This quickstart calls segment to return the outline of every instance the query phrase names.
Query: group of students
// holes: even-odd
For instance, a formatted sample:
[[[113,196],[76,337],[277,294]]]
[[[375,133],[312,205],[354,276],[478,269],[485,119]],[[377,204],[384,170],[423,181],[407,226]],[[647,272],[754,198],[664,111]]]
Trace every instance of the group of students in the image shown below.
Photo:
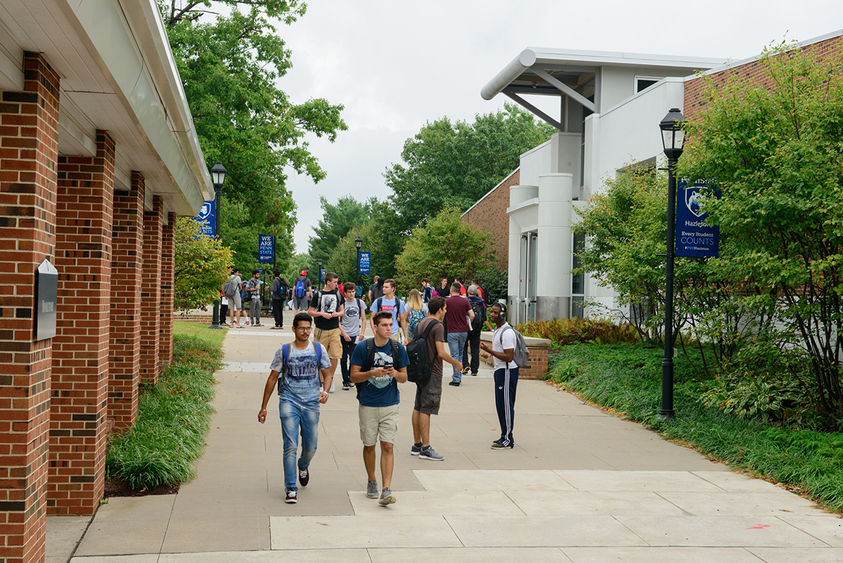
[[[377,296],[368,308],[372,313],[368,324],[372,329],[372,338],[365,339],[366,306],[355,294],[356,286],[348,282],[339,290],[336,274],[328,272],[323,289],[312,292],[307,312],[298,312],[293,319],[294,342],[283,345],[276,351],[264,389],[258,422],[265,423],[266,409],[273,392],[277,392],[283,439],[283,460],[286,503],[298,502],[298,484],[304,488],[310,481],[310,463],[317,449],[320,404],[328,402],[337,364],[342,360],[343,389],[349,389],[353,384],[357,390],[359,428],[367,481],[367,496],[386,506],[397,501],[391,490],[394,461],[394,446],[398,431],[400,394],[398,384],[407,382],[410,361],[405,344],[411,342],[401,335],[410,315],[402,301],[395,296],[395,282],[389,278],[382,283],[383,295]],[[451,307],[458,307],[461,319],[474,317],[467,298],[460,296],[459,284],[451,284],[448,298],[432,295],[425,305],[425,315],[413,328],[413,341],[424,340],[427,362],[419,362],[427,372],[416,384],[412,421],[414,440],[409,453],[422,459],[441,461],[445,458],[430,445],[430,416],[438,414],[441,401],[443,362],[452,364],[455,375],[464,369],[459,357],[463,350],[452,347],[447,315]],[[479,347],[493,356],[496,405],[501,431],[501,436],[492,443],[493,449],[514,448],[512,432],[518,366],[514,361],[515,335],[505,320],[505,305],[497,303],[489,307],[489,320],[496,326],[491,345],[482,342]],[[378,443],[380,447],[381,487],[379,492],[376,469]],[[300,435],[302,452],[297,458]]]

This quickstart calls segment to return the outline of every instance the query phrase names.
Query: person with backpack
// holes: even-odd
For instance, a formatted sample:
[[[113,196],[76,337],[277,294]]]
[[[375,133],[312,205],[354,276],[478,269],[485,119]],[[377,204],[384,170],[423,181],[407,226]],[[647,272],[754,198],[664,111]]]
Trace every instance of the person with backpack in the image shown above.
[[[289,344],[284,344],[276,351],[265,386],[260,410],[258,414],[258,422],[263,424],[266,419],[268,402],[277,384],[283,441],[283,467],[286,504],[296,504],[298,499],[296,481],[297,475],[301,487],[307,486],[310,478],[309,467],[317,448],[320,405],[328,401],[328,389],[332,382],[331,364],[326,349],[318,342],[310,343],[311,319],[306,313],[298,313],[293,320],[294,341]],[[301,454],[297,461],[299,434],[302,442]]]
[[[481,349],[493,356],[494,370],[495,400],[497,413],[501,430],[500,438],[494,441],[491,445],[492,449],[514,448],[513,428],[514,424],[514,408],[519,369],[518,365],[514,360],[517,344],[517,334],[514,328],[505,319],[505,305],[496,302],[489,310],[489,319],[497,327],[494,332],[491,346],[485,342],[480,342]]]
[[[430,444],[430,416],[438,414],[441,401],[443,362],[451,364],[458,370],[462,369],[462,364],[448,353],[446,334],[442,322],[446,313],[446,300],[441,297],[433,297],[428,304],[427,317],[418,325],[415,338],[408,346],[408,357],[413,352],[417,341],[421,341],[425,347],[427,380],[417,381],[412,422],[414,441],[410,455],[418,455],[420,459],[435,461],[444,461],[444,456],[435,451]],[[412,362],[408,372],[415,370]],[[411,356],[411,363],[415,356],[414,352]]]
[[[344,313],[344,296],[337,286],[338,275],[329,271],[325,276],[325,284],[322,290],[312,292],[312,298],[307,313],[314,318],[316,329],[313,337],[313,341],[322,343],[328,351],[331,361],[332,376],[334,374],[342,354],[342,342],[340,324],[340,319]],[[328,392],[334,392],[333,385]]]
[[[376,464],[376,445],[380,440],[381,452],[380,468],[383,488],[378,503],[384,507],[397,501],[390,490],[394,465],[394,445],[398,432],[399,408],[400,397],[397,383],[407,381],[407,368],[409,361],[405,348],[392,337],[393,314],[382,310],[373,316],[374,336],[357,344],[351,358],[351,381],[356,384],[359,404],[358,413],[364,463],[367,475],[367,498],[378,498],[378,487],[375,470]]]
[[[231,313],[231,319],[230,323],[231,327],[240,328],[240,314],[242,307],[241,293],[242,291],[242,280],[239,275],[239,269],[233,268],[231,274],[222,287],[222,291],[224,295],[229,301],[229,309]]]
[[[467,339],[462,354],[463,374],[471,373],[472,376],[478,376],[479,362],[480,340],[483,327],[488,326],[487,315],[487,309],[484,301],[478,294],[478,288],[474,285],[470,285],[467,290],[469,303],[474,314],[470,328],[467,334]],[[469,365],[469,351],[471,355]]]
[[[461,358],[469,330],[469,324],[474,318],[474,313],[467,298],[460,295],[461,284],[455,281],[450,287],[450,296],[446,299],[447,307],[445,322],[447,329],[447,339],[451,356],[455,358]],[[454,367],[452,378],[448,385],[460,387],[462,373]]]
[[[272,329],[283,329],[283,317],[284,303],[288,290],[288,283],[286,279],[280,276],[280,271],[274,268],[273,273],[274,279],[271,287],[272,309],[275,323]]]
[[[370,310],[373,314],[382,311],[390,312],[393,318],[393,333],[392,337],[400,342],[402,341],[406,342],[405,334],[408,314],[406,306],[395,294],[396,284],[395,279],[387,279],[383,281],[382,292],[384,293],[372,303]],[[374,316],[371,316],[372,329],[374,333]]]
[[[343,383],[343,390],[349,390],[351,385],[349,362],[354,349],[358,342],[364,339],[366,323],[366,306],[362,299],[356,298],[356,284],[352,282],[346,282],[343,287],[346,298],[343,315],[340,322],[342,353],[340,364]]]
[[[417,325],[425,319],[428,306],[422,300],[420,292],[413,288],[408,294],[406,306],[407,308],[406,342],[410,341],[415,337]]]
[[[308,310],[309,298],[311,287],[311,283],[307,275],[307,270],[302,270],[299,276],[294,284],[292,289],[294,306],[293,306],[297,313],[305,312]]]
[[[260,286],[264,283],[260,278],[260,270],[257,269],[253,270],[252,278],[246,282],[244,289],[248,296],[248,300],[250,304],[249,318],[251,321],[252,326],[261,326],[261,305]]]

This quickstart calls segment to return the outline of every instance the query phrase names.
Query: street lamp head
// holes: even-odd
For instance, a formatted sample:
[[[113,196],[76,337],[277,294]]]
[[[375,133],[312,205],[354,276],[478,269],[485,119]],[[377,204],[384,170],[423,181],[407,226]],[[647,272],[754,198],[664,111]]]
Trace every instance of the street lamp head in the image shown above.
[[[224,183],[227,171],[225,167],[219,161],[211,168],[212,182],[217,190],[218,189],[221,188]]]
[[[681,112],[678,108],[671,108],[668,113],[661,121],[659,125],[662,135],[662,139],[664,152],[668,159],[675,160],[682,154],[685,137],[684,124],[685,119]]]
[[[358,251],[362,248],[362,239],[359,237],[358,236],[355,240],[355,245]]]
[[[318,259],[317,262],[318,265],[321,269],[322,265],[322,259]]]

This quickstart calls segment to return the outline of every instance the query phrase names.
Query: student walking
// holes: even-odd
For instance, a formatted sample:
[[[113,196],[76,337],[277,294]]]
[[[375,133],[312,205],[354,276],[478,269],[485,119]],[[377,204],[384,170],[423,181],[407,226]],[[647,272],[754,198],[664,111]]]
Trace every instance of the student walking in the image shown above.
[[[260,286],[264,283],[260,278],[260,270],[255,269],[252,274],[252,278],[246,282],[245,289],[250,296],[250,307],[249,318],[251,321],[252,326],[261,326],[261,307]]]
[[[302,487],[306,486],[310,479],[309,466],[317,448],[318,428],[320,404],[326,403],[328,399],[327,388],[331,385],[332,373],[327,352],[321,344],[309,342],[311,319],[307,314],[298,313],[293,320],[294,341],[290,344],[284,344],[276,351],[265,386],[258,420],[262,425],[266,419],[266,407],[277,384],[283,441],[283,467],[286,504],[294,504],[298,501],[296,480],[297,476]],[[299,434],[302,442],[301,454],[297,461]]]
[[[347,281],[343,287],[346,300],[344,306],[344,312],[340,322],[342,353],[340,364],[343,383],[343,390],[349,390],[351,385],[349,361],[357,342],[364,340],[366,324],[366,305],[362,300],[356,297],[356,284]]]
[[[325,276],[325,287],[320,291],[314,291],[308,310],[308,314],[315,319],[316,330],[313,336],[313,341],[322,343],[327,350],[331,361],[331,375],[333,376],[342,354],[340,320],[344,312],[344,297],[337,287],[337,275],[329,271]],[[329,393],[334,391],[333,386],[329,388]]]
[[[311,290],[311,282],[306,276],[308,271],[302,270],[293,287],[293,297],[294,309],[298,313],[307,311],[308,307],[310,290]]]
[[[414,338],[418,324],[426,318],[427,306],[422,300],[420,292],[415,289],[411,289],[407,298],[407,308],[406,339],[405,343],[409,343]]]
[[[463,368],[462,373],[466,374],[470,372],[472,376],[478,376],[479,362],[480,340],[483,327],[488,325],[487,319],[486,305],[482,298],[478,295],[478,288],[474,285],[470,285],[467,290],[469,303],[474,313],[470,329],[467,334],[467,339],[463,351],[462,358]],[[470,365],[469,362],[469,351],[470,353]]]
[[[274,277],[271,289],[272,309],[274,320],[274,329],[283,329],[283,318],[284,302],[287,295],[288,284],[285,278],[281,277],[278,269],[273,269],[273,275]]]
[[[480,347],[493,356],[494,365],[495,402],[501,430],[500,438],[492,443],[492,449],[513,448],[514,407],[519,371],[517,364],[513,361],[516,342],[515,332],[506,320],[505,315],[506,310],[504,304],[496,303],[489,310],[489,319],[497,327],[493,334],[492,346],[485,342],[481,342]]]
[[[418,455],[421,460],[442,461],[444,457],[433,449],[430,443],[430,416],[438,414],[441,400],[443,367],[443,361],[453,365],[456,370],[462,370],[462,364],[448,353],[445,331],[442,322],[446,313],[446,299],[434,296],[428,304],[427,318],[417,326],[417,334],[419,338],[426,334],[427,354],[430,377],[423,383],[417,383],[412,420],[414,443],[411,449],[411,455]]]
[[[473,320],[474,314],[467,299],[459,294],[461,286],[458,282],[454,282],[450,289],[450,296],[446,299],[447,310],[445,318],[447,327],[447,339],[451,356],[455,358],[461,358],[466,341],[469,327],[467,318]],[[452,379],[449,385],[459,387],[461,382],[461,372],[454,365]]]
[[[229,299],[229,308],[231,315],[230,326],[240,328],[240,315],[242,307],[241,293],[243,288],[242,285],[242,280],[239,274],[239,269],[234,268],[231,274],[222,287],[223,294]]]
[[[383,295],[375,300],[371,305],[370,310],[373,314],[379,312],[383,311],[391,313],[393,320],[393,333],[392,337],[400,342],[402,341],[406,342],[405,335],[405,330],[408,313],[405,304],[395,295],[396,283],[394,279],[386,279],[383,283]],[[373,333],[374,331],[374,315],[371,319]]]
[[[351,380],[357,386],[359,406],[358,412],[361,440],[363,444],[363,458],[367,476],[367,498],[378,498],[378,486],[376,478],[376,443],[381,442],[381,476],[383,488],[378,503],[384,507],[397,501],[390,490],[394,465],[394,445],[398,430],[400,396],[397,383],[407,381],[406,367],[410,363],[405,348],[393,339],[393,317],[390,312],[380,311],[373,316],[374,337],[357,344],[351,357]]]

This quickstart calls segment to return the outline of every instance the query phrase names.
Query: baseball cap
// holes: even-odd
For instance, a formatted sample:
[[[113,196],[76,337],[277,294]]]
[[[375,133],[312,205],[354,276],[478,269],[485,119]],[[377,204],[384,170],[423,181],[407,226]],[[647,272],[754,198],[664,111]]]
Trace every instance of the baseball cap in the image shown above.
[[[307,274],[306,270],[302,270],[299,274],[303,276]]]

